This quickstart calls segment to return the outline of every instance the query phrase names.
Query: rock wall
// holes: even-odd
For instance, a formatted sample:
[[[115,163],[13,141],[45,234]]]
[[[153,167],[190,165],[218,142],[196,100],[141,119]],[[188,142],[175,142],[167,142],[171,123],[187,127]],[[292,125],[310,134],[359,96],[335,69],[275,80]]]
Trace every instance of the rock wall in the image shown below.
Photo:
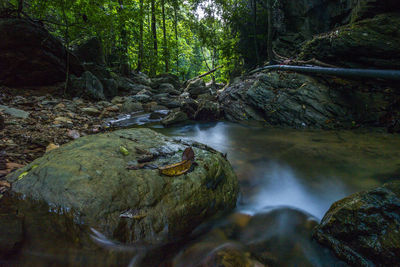
[[[69,70],[71,74],[80,75],[83,73],[83,68],[77,58],[66,50],[61,41],[50,34],[42,25],[26,20],[15,18],[0,18],[0,25],[0,84],[11,86],[25,86],[50,85],[59,82],[65,81],[67,66],[66,62],[67,58],[67,53],[69,53]]]

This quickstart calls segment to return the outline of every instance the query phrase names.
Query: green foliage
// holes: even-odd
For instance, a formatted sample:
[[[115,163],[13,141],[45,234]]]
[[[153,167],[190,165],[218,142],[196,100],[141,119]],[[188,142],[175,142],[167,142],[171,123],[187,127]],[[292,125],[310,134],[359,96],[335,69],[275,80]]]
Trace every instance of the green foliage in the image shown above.
[[[143,5],[141,10],[141,0],[24,0],[23,15],[43,22],[50,31],[64,41],[71,49],[92,36],[96,36],[102,41],[106,62],[115,72],[123,72],[124,66],[132,70],[137,70],[153,75],[164,72],[166,61],[169,60],[169,71],[177,75],[182,79],[188,79],[201,74],[220,65],[224,66],[213,75],[205,78],[226,82],[230,76],[240,74],[242,60],[238,50],[239,38],[239,31],[232,31],[232,20],[239,16],[236,11],[241,4],[234,0],[220,0],[216,1],[204,0],[164,0],[166,42],[163,41],[162,1],[155,1],[156,32],[158,44],[158,51],[154,51],[154,40],[151,25],[151,14],[150,0],[142,0]],[[9,6],[17,8],[19,0],[6,0]],[[141,35],[141,24],[144,30]],[[143,47],[141,52],[141,42]]]

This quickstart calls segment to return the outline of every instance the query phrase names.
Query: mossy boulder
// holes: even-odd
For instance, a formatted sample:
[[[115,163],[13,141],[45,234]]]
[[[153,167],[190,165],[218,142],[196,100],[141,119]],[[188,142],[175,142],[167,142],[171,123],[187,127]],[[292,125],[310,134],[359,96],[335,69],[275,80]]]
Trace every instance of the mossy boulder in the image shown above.
[[[238,182],[229,162],[219,153],[203,145],[195,143],[183,143],[167,137],[148,129],[143,128],[118,131],[83,137],[49,152],[42,157],[7,177],[12,184],[12,191],[30,199],[43,201],[56,208],[72,212],[77,222],[87,225],[103,233],[109,238],[129,243],[140,240],[155,244],[161,244],[182,238],[194,228],[209,217],[231,209],[235,206],[238,193]],[[172,177],[161,175],[156,166],[180,162],[183,150],[190,145],[194,148],[196,165],[192,170],[183,175]],[[139,164],[147,162],[147,168]],[[128,165],[134,167],[128,169]]]
[[[364,20],[338,28],[330,33],[317,36],[308,42],[303,46],[300,58],[304,60],[314,58],[330,64],[347,67],[364,68],[400,69],[400,14],[382,14],[370,19]]]
[[[314,238],[319,242],[331,248],[338,257],[355,266],[399,266],[400,250],[400,181],[388,183],[378,188],[369,191],[357,193],[343,199],[333,204],[325,215],[321,222],[314,230]]]

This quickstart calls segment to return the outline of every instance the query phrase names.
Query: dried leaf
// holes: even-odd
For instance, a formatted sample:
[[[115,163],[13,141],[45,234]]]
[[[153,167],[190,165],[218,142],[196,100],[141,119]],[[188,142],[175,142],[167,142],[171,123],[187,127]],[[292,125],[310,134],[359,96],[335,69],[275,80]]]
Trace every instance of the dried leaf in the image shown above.
[[[25,165],[17,164],[19,163],[14,163],[8,162],[10,163],[6,163],[6,168],[12,170],[20,168],[24,166]]]
[[[195,155],[193,149],[190,147],[189,147],[185,149],[182,155],[182,159],[183,161],[187,160],[194,161]]]
[[[5,181],[0,181],[0,187],[6,187],[10,188],[11,186],[9,182]]]
[[[183,161],[162,167],[159,167],[159,169],[160,173],[169,176],[178,176],[183,174],[189,171],[191,166],[192,166],[192,161],[190,160],[183,160]]]
[[[46,153],[52,150],[59,148],[59,145],[53,144],[55,143],[50,143],[46,148]]]

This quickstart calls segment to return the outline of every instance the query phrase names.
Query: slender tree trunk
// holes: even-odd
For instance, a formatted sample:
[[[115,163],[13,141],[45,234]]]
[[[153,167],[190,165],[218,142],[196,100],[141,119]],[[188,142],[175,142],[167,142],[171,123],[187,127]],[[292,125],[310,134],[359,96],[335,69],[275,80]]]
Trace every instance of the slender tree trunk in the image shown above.
[[[17,11],[17,15],[19,19],[23,10],[24,0],[18,0]]]
[[[123,0],[118,0],[119,5],[120,5],[118,10],[119,12],[119,18],[120,36],[121,40],[120,43],[122,50],[121,48],[120,57],[120,72],[125,75],[129,74],[128,55],[128,46],[127,33],[125,25],[125,20],[124,11]]]
[[[169,71],[169,54],[167,42],[166,29],[165,9],[165,0],[161,0],[162,7],[162,11],[163,29],[163,50],[165,65],[165,72],[168,73]]]
[[[176,72],[179,73],[179,45],[178,28],[178,0],[174,0],[174,29],[175,33],[176,49]]]
[[[153,53],[154,51],[152,66],[152,75],[155,75],[157,70],[158,56],[158,51],[157,36],[156,19],[156,15],[155,0],[151,0],[151,26],[153,38]]]
[[[140,8],[140,12],[139,35],[139,46],[138,63],[137,70],[140,71],[142,70],[143,66],[144,53],[143,36],[143,22],[144,18],[143,1],[145,0],[140,0],[139,3]]]
[[[272,5],[271,1],[273,0],[267,0],[267,9],[268,23],[268,27],[267,46],[267,51],[268,57],[270,64],[274,64],[276,62],[273,51],[273,43],[272,45],[273,39],[273,31],[272,12]]]
[[[63,16],[63,17],[65,24],[65,31],[64,36],[65,42],[66,60],[66,76],[65,81],[64,90],[63,94],[65,95],[67,91],[69,84],[69,79],[70,65],[69,61],[70,62],[69,45],[69,24],[68,19],[65,12],[66,7],[65,6],[65,0],[63,2],[62,8]]]
[[[256,63],[258,66],[260,62],[260,58],[258,49],[257,32],[257,2],[256,0],[252,0],[253,12],[253,34],[254,46],[256,57]]]

